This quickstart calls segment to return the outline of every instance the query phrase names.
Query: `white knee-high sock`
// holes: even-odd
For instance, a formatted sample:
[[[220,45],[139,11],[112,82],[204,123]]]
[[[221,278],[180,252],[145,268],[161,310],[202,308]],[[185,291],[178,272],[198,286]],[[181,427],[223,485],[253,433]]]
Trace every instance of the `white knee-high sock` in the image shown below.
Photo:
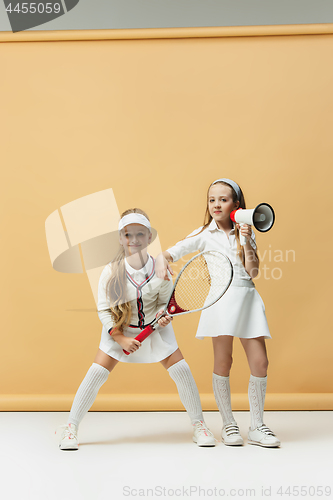
[[[217,405],[222,417],[224,427],[230,424],[236,424],[235,420],[232,413],[231,402],[230,389],[229,376],[227,377],[221,376],[213,373],[213,389],[215,398]]]
[[[267,381],[267,377],[256,377],[251,374],[248,389],[248,394],[250,406],[251,424],[251,428],[252,430],[263,424],[263,417],[265,397],[266,391]]]
[[[100,388],[106,381],[110,372],[99,364],[93,363],[82,382],[75,396],[69,416],[67,424],[73,423],[78,427],[81,421],[92,405],[97,395]]]
[[[203,421],[203,416],[199,393],[190,369],[186,361],[183,359],[176,363],[169,368],[168,369],[169,374],[176,384],[181,401],[185,408],[193,424],[196,421]]]

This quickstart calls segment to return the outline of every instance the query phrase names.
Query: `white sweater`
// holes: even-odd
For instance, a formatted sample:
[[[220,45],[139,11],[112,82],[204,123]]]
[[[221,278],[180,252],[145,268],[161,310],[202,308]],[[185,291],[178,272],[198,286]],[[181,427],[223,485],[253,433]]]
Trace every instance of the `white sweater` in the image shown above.
[[[132,311],[130,326],[143,328],[152,322],[155,318],[157,312],[165,306],[172,290],[172,281],[166,281],[159,278],[155,275],[155,260],[149,255],[148,260],[145,266],[139,270],[132,268],[125,258],[125,265],[127,273],[127,287],[126,292],[127,298],[131,305]],[[109,331],[113,328],[114,324],[111,315],[109,294],[107,289],[107,285],[112,273],[111,262],[103,270],[99,281],[98,294],[98,315],[104,327]]]

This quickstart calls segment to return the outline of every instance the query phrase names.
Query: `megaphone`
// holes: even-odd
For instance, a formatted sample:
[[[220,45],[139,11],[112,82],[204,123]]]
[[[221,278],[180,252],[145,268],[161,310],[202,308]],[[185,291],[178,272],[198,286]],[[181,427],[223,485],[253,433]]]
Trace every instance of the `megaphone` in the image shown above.
[[[274,223],[275,219],[275,214],[273,208],[269,204],[265,203],[261,203],[254,209],[238,209],[231,212],[230,217],[233,222],[237,223],[241,226],[244,224],[253,225],[257,230],[261,232],[265,232],[269,231],[272,227]],[[246,243],[246,238],[240,234],[240,242],[243,247]]]

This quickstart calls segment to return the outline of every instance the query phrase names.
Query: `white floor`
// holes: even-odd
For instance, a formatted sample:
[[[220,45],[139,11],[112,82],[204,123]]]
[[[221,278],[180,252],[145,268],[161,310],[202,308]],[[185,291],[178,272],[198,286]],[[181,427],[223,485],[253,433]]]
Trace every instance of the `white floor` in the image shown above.
[[[87,415],[80,426],[80,449],[76,452],[60,452],[54,430],[67,421],[67,414],[59,412],[23,413],[5,412],[0,414],[0,495],[3,500],[97,500],[147,498],[189,498],[193,499],[230,497],[237,498],[259,498],[290,499],[298,496],[304,498],[333,498],[333,412],[314,412],[265,412],[265,422],[280,438],[282,445],[280,449],[267,449],[250,445],[234,448],[225,446],[218,441],[216,448],[199,448],[192,441],[191,427],[186,414],[181,412],[139,413],[122,413],[92,412]],[[205,412],[206,423],[219,440],[221,421],[218,412]],[[235,415],[245,439],[249,423],[249,413],[236,411]]]

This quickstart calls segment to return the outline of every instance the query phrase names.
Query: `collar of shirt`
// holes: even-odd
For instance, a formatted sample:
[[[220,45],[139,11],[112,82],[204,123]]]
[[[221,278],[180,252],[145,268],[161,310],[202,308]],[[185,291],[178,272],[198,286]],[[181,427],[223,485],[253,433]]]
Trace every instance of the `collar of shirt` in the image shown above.
[[[153,261],[150,255],[148,253],[148,259],[146,264],[140,269],[135,269],[131,267],[128,263],[126,257],[125,260],[125,267],[127,271],[130,275],[136,274],[140,273],[139,274],[143,273],[145,275],[149,275],[151,272],[153,264]]]
[[[209,231],[213,231],[216,230],[224,232],[223,230],[218,227],[215,220],[213,218],[210,224],[209,223],[208,229]],[[234,234],[235,232],[235,225],[233,222],[233,228],[231,229],[229,234]]]

